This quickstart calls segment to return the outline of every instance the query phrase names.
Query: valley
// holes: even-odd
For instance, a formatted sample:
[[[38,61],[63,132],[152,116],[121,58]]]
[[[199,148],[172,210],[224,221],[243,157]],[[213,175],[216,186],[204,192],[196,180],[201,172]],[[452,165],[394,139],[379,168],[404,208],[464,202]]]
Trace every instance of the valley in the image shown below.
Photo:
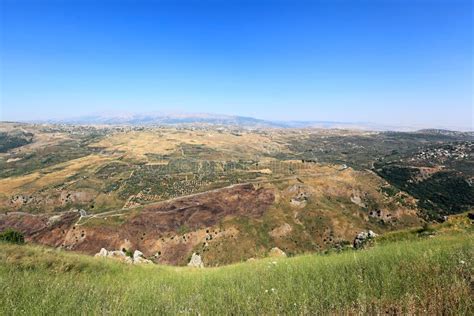
[[[406,133],[311,128],[289,129],[194,124],[153,126],[84,126],[41,124],[2,123],[0,131],[3,143],[11,145],[0,156],[0,229],[13,228],[22,232],[29,241],[58,248],[94,255],[102,248],[109,249],[139,250],[154,263],[186,265],[193,253],[200,254],[206,266],[223,265],[267,256],[272,248],[278,248],[288,256],[351,247],[354,238],[360,231],[371,230],[379,234],[422,225],[426,222],[443,220],[443,216],[464,212],[474,207],[473,174],[473,135],[469,133],[447,133],[437,130]]]
[[[0,315],[36,315],[263,315],[474,315],[474,132],[472,68],[472,1],[392,1],[108,1],[0,0]]]

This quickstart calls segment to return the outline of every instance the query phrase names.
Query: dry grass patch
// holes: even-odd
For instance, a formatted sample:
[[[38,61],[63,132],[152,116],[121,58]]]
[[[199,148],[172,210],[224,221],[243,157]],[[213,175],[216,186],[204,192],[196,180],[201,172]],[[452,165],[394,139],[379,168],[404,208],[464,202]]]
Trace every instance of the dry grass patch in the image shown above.
[[[69,177],[73,176],[80,171],[91,170],[96,168],[106,161],[110,160],[112,158],[96,155],[90,155],[88,156],[72,160],[46,168],[30,174],[16,177],[5,178],[0,180],[0,194],[11,195],[17,193],[23,194],[36,192],[39,189],[62,183]]]
[[[215,131],[178,131],[170,129],[171,130],[147,131],[133,131],[125,133],[113,135],[91,145],[94,147],[104,147],[110,150],[124,151],[128,156],[142,159],[146,158],[145,154],[149,153],[165,155],[179,152],[181,144],[194,145],[202,145],[219,151],[217,159],[234,158],[254,158],[255,154],[259,154],[271,152],[286,151],[286,147],[276,143],[268,136],[251,133],[244,133],[239,136],[229,133],[222,133]]]

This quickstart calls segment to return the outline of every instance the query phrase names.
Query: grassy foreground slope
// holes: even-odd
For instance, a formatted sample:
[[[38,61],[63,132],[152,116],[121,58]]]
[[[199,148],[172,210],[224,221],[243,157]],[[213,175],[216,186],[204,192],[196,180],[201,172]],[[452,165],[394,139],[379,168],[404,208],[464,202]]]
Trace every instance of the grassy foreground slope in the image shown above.
[[[404,313],[472,315],[474,308],[470,286],[472,279],[474,252],[473,234],[471,228],[461,230],[440,231],[433,238],[419,237],[415,230],[380,238],[372,249],[322,255],[308,255],[282,259],[266,259],[216,268],[195,269],[153,265],[132,266],[109,260],[95,258],[34,246],[0,245],[0,315],[17,314],[33,315],[42,314],[187,314],[191,315],[250,314],[315,314],[340,312],[400,314]]]

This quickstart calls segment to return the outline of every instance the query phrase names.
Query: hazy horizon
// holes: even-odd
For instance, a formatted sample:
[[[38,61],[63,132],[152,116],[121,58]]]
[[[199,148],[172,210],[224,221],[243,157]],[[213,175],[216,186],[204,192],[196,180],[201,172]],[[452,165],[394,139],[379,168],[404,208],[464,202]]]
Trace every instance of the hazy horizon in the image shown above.
[[[22,121],[70,118],[98,113],[130,112],[135,113],[162,112],[209,113],[244,116],[273,121],[305,121],[368,122],[392,126],[437,127],[464,130],[473,130],[472,87],[472,1],[386,1],[299,2],[265,1],[250,2],[186,1],[93,2],[79,1],[2,1],[1,8],[0,121]]]
[[[95,112],[82,115],[58,117],[50,117],[46,119],[40,119],[0,120],[0,123],[15,122],[21,123],[46,124],[96,125],[133,125],[137,126],[156,125],[197,124],[197,123],[220,124],[229,120],[229,124],[237,124],[243,127],[251,127],[257,123],[252,120],[260,121],[261,127],[284,128],[311,128],[348,129],[372,131],[393,131],[408,132],[426,129],[437,129],[464,132],[474,132],[473,127],[460,127],[445,125],[420,125],[384,124],[379,122],[369,121],[338,121],[316,120],[270,120],[257,117],[230,114],[198,112],[168,111],[162,111],[137,112],[127,111],[117,111]],[[237,118],[245,120],[238,123],[232,120]],[[221,123],[214,121],[216,119],[222,119]],[[156,121],[150,121],[153,117]],[[247,123],[245,119],[250,119]]]

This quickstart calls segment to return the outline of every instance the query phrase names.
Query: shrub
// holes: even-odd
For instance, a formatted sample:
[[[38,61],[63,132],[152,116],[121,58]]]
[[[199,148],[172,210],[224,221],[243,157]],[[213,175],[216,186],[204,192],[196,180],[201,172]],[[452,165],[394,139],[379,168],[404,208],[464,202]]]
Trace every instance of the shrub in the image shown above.
[[[435,231],[433,227],[427,222],[426,222],[422,225],[424,226],[420,229],[418,229],[418,234],[421,236],[425,236],[434,235],[435,233]]]
[[[131,258],[133,258],[133,252],[132,250],[123,248],[122,250],[126,255],[127,256]]]
[[[24,244],[24,235],[20,232],[16,231],[12,229],[6,229],[6,230],[0,233],[0,241],[18,244]]]

